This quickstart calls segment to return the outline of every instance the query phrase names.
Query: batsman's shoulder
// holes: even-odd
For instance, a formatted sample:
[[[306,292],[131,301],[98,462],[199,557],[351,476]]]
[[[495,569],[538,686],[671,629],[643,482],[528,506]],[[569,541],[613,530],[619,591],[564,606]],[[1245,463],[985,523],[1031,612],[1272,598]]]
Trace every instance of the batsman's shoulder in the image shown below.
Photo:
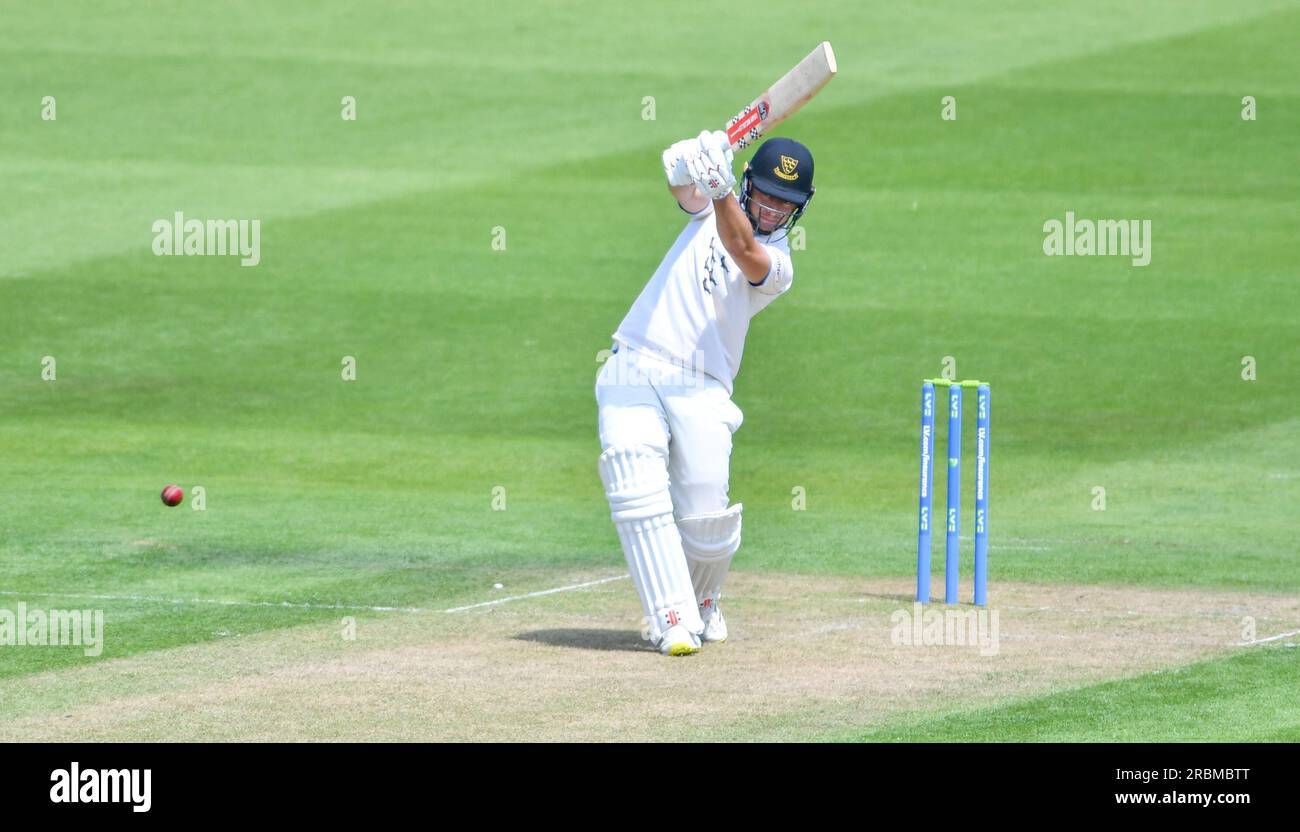
[[[781,294],[788,290],[792,284],[794,273],[793,265],[788,246],[782,241],[772,242],[763,241],[762,244],[769,257],[769,265],[768,270],[761,281],[750,281],[751,287],[764,294],[776,295]]]

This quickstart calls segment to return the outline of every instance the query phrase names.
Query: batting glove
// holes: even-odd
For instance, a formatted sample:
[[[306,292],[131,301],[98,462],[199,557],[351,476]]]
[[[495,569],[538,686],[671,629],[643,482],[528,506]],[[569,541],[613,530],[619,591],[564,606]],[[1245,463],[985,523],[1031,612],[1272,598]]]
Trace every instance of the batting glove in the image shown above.
[[[693,180],[687,165],[687,160],[691,157],[697,155],[700,149],[698,139],[689,139],[677,142],[665,150],[662,155],[664,169],[667,180],[670,187],[678,187],[692,184]]]
[[[734,155],[725,131],[706,131],[701,132],[697,138],[699,150],[703,152],[715,150],[722,154],[729,165],[734,161]]]
[[[720,199],[731,193],[736,181],[732,170],[730,154],[725,154],[714,148],[710,148],[692,159],[688,160],[687,165],[697,188],[711,199]]]

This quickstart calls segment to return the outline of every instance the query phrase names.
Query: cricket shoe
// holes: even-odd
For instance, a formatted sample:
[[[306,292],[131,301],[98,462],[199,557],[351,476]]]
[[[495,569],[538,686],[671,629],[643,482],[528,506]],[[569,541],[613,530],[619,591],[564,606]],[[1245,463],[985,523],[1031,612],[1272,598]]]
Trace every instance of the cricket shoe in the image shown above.
[[[728,632],[725,620],[717,603],[716,599],[708,598],[700,605],[700,614],[705,626],[699,640],[706,643],[717,643],[724,642],[728,636]]]
[[[659,650],[663,655],[674,656],[692,655],[699,652],[701,644],[699,637],[684,626],[679,624],[670,627],[659,640]]]

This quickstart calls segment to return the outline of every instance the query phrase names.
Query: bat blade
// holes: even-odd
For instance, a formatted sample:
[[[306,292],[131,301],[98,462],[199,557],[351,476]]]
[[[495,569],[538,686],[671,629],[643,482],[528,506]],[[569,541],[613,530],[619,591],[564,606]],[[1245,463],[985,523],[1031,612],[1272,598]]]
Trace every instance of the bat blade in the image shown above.
[[[831,45],[827,40],[818,45],[813,51],[751,103],[727,122],[725,129],[733,151],[745,148],[798,110],[822,89],[834,76],[837,70],[835,58]]]

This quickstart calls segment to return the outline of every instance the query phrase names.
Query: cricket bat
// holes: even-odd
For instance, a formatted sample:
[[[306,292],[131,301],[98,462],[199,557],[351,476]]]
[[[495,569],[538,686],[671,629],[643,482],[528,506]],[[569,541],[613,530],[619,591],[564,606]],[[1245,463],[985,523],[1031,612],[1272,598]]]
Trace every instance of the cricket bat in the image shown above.
[[[807,56],[726,124],[725,131],[733,151],[745,148],[778,124],[795,113],[814,96],[833,78],[837,71],[835,58],[830,42],[821,43]]]

